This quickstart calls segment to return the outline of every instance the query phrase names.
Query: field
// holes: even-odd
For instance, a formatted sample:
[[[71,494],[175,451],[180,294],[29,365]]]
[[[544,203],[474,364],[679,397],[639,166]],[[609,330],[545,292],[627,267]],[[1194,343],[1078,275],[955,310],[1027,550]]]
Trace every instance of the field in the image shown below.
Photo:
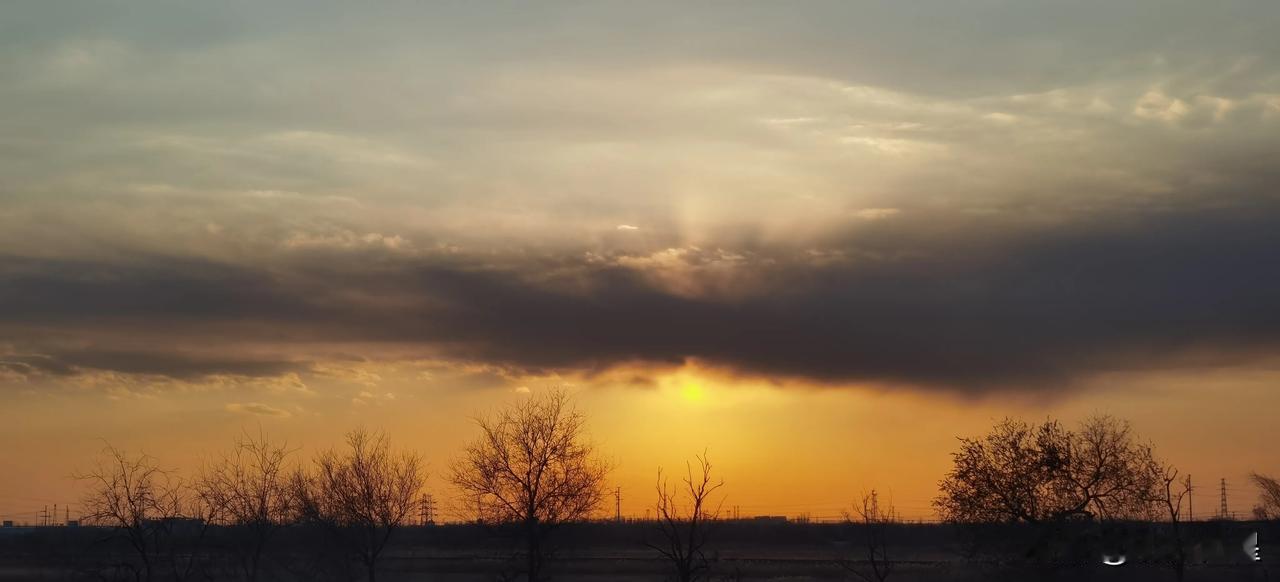
[[[1039,534],[1026,527],[961,528],[941,525],[894,525],[886,549],[894,567],[887,579],[905,582],[1060,580],[1177,580],[1161,536],[1165,533],[1162,524],[1129,524],[1110,528],[1082,525],[1060,532],[1041,546],[1038,555],[1026,555],[1027,542]],[[870,573],[862,556],[863,528],[846,524],[758,523],[743,521],[717,523],[708,553],[708,581],[745,581],[860,580],[856,572]],[[470,524],[403,528],[377,563],[377,579],[385,581],[434,580],[451,582],[519,580],[519,545],[509,531]],[[9,528],[0,533],[0,580],[145,580],[140,560],[109,529],[83,528]],[[550,579],[579,582],[671,580],[669,565],[644,542],[654,542],[652,524],[634,522],[622,524],[576,524],[554,532]],[[1250,532],[1259,532],[1263,540],[1277,538],[1277,523],[1203,522],[1191,524],[1186,537],[1188,556],[1185,581],[1266,580],[1276,577],[1263,562],[1251,562],[1239,544]],[[364,567],[314,531],[289,527],[273,538],[261,580],[360,580],[366,577]],[[154,580],[238,580],[234,532],[212,528],[183,532],[151,558]],[[1103,549],[1127,552],[1124,566],[1105,566],[1101,560]]]

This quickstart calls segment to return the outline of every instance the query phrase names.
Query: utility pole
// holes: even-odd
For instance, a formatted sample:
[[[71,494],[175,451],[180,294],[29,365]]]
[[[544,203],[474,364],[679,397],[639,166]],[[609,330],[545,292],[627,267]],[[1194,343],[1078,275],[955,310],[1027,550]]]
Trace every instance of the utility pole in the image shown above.
[[[622,520],[620,505],[621,499],[620,487],[616,487],[614,492],[615,500],[615,521],[621,524]]]
[[[1223,477],[1220,482],[1220,517],[1223,519],[1229,519],[1228,510],[1227,493],[1225,481]]]
[[[1188,495],[1188,502],[1189,516],[1188,521],[1194,521],[1194,511],[1193,506],[1194,492],[1190,473],[1187,476],[1186,486]]]

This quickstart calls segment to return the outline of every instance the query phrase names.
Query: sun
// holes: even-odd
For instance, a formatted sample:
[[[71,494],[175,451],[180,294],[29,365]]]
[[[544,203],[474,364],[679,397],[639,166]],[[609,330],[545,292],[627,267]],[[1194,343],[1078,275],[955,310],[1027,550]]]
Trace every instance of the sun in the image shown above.
[[[700,385],[690,382],[684,384],[680,391],[681,398],[686,401],[696,403],[704,401],[706,397],[706,394],[704,390]]]

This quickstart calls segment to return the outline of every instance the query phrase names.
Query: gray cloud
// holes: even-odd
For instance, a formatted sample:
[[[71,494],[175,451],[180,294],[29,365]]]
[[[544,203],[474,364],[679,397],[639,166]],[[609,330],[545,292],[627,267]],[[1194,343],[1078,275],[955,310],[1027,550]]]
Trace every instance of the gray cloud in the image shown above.
[[[168,336],[169,345],[155,344],[147,351],[124,351],[105,345],[81,341],[77,347],[31,340],[30,336],[10,332],[27,349],[38,349],[44,353],[18,353],[0,354],[0,369],[30,380],[66,378],[103,372],[190,382],[197,382],[213,377],[259,378],[310,372],[314,363],[289,359],[270,359],[225,349],[212,354],[191,354],[178,351],[175,346],[184,345],[193,347],[201,343],[195,338],[184,337],[177,333]],[[116,330],[121,341],[128,341],[128,330]],[[135,320],[124,325],[149,326],[149,322]]]
[[[0,357],[0,369],[5,371],[23,376],[38,375],[68,376],[76,374],[76,368],[72,365],[66,363],[57,358],[40,354],[35,355],[29,354],[7,354]]]
[[[485,258],[390,258],[372,265],[358,254],[334,253],[269,267],[220,266],[169,259],[125,265],[19,261],[21,268],[8,269],[0,322],[12,329],[41,329],[52,336],[146,338],[150,352],[124,352],[99,345],[57,352],[56,365],[186,377],[217,373],[272,375],[305,368],[310,345],[357,343],[378,358],[380,349],[485,362],[531,373],[553,370],[602,370],[625,362],[679,363],[691,358],[750,374],[790,376],[835,383],[880,382],[957,389],[1055,388],[1096,372],[1249,361],[1266,354],[1280,338],[1279,279],[1267,266],[1280,259],[1279,208],[1273,199],[1181,212],[1131,214],[1022,230],[1001,217],[923,216],[870,230],[851,230],[821,249],[766,247],[673,253],[645,262],[635,255]],[[242,345],[271,345],[288,359],[260,360],[228,355],[199,359],[181,355],[195,346],[234,355]]]
[[[260,403],[251,402],[249,403],[231,403],[226,405],[226,410],[233,413],[254,415],[278,417],[288,417],[292,414],[286,410],[281,409]]]
[[[1274,153],[1280,150],[1280,42],[1268,27],[1280,10],[1275,2],[982,2],[958,2],[681,4],[383,5],[352,12],[340,3],[78,5],[30,3],[6,8],[0,32],[0,305],[1,372],[60,378],[96,370],[184,379],[302,373],[346,353],[368,358],[447,357],[521,370],[596,370],[629,361],[675,363],[694,358],[753,374],[794,376],[839,383],[875,381],[955,388],[1060,386],[1097,371],[1247,360],[1273,347],[1277,204]]]

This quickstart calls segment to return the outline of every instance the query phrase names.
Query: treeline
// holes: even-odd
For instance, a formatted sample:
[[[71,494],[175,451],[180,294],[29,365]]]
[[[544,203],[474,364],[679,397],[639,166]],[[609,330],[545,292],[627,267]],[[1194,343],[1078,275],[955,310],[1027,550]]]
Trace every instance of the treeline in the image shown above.
[[[124,566],[139,580],[192,579],[205,574],[198,547],[214,529],[224,538],[219,547],[233,555],[238,577],[251,581],[262,579],[270,543],[283,528],[302,528],[316,533],[322,546],[359,564],[369,582],[377,580],[379,562],[394,535],[418,515],[426,478],[424,463],[417,453],[395,449],[386,434],[359,429],[346,434],[345,447],[319,452],[307,463],[289,465],[294,450],[261,434],[244,436],[228,451],[187,480],[161,468],[156,459],[107,446],[94,469],[77,476],[91,485],[83,501],[84,523],[111,527],[133,552],[135,558]],[[564,525],[587,520],[602,507],[611,468],[585,437],[586,420],[562,390],[522,400],[476,421],[479,434],[450,466],[447,479],[461,494],[463,506],[474,513],[476,522],[517,532],[521,541],[519,576],[530,581],[544,580],[551,534]],[[707,572],[707,525],[719,512],[711,506],[710,464],[705,455],[699,457],[703,481],[697,485],[691,468],[683,485],[672,486],[658,473],[658,540],[645,543],[670,561],[678,580],[697,580]]]
[[[140,581],[212,579],[214,564],[244,580],[274,579],[279,572],[268,567],[281,531],[288,531],[292,547],[321,548],[324,559],[312,561],[349,580],[353,563],[362,578],[375,582],[386,550],[404,527],[417,519],[426,478],[425,463],[415,452],[397,449],[385,434],[360,429],[347,433],[345,444],[303,461],[287,443],[270,441],[264,433],[246,435],[187,480],[161,468],[156,459],[107,446],[94,469],[77,476],[91,485],[83,502],[85,523],[108,527],[133,557],[110,564],[115,575]],[[1160,558],[1180,579],[1195,555],[1182,511],[1191,484],[1119,419],[1098,415],[1072,430],[1051,419],[1037,425],[1006,419],[981,438],[963,438],[951,471],[943,478],[934,507],[961,534],[955,539],[969,559],[986,554],[1054,564],[1079,557],[1069,541],[1088,531],[1102,544],[1104,529],[1117,523],[1160,522]],[[446,478],[461,494],[459,504],[474,515],[476,524],[514,536],[520,542],[505,564],[506,579],[546,580],[554,535],[568,524],[581,524],[599,511],[607,496],[610,467],[585,437],[585,416],[574,408],[566,393],[558,391],[521,400],[475,421],[479,433],[448,467]],[[637,543],[668,565],[671,578],[685,582],[711,579],[723,481],[716,477],[706,452],[692,460],[674,484],[659,470],[655,486],[654,517]],[[857,538],[832,563],[858,579],[885,581],[896,571],[895,532],[903,531],[894,507],[870,490],[845,515]],[[1280,488],[1269,476],[1253,476],[1263,494],[1255,512],[1260,520],[1280,517]],[[982,537],[995,523],[1022,527],[1013,541]],[[302,579],[320,578],[314,571]]]
[[[1179,580],[1183,580],[1193,547],[1188,540],[1185,513],[1192,487],[1190,478],[1157,455],[1153,446],[1138,439],[1127,422],[1104,414],[1085,419],[1074,431],[1051,419],[1037,425],[1009,418],[999,423],[982,438],[962,438],[960,449],[953,454],[953,468],[940,483],[940,493],[933,505],[946,522],[965,524],[1019,523],[1033,526],[1031,537],[1022,542],[1027,557],[1053,558],[1055,543],[1063,541],[1063,533],[1079,522],[1099,525],[1093,532],[1115,522],[1158,521],[1168,526],[1159,531],[1161,551],[1150,558],[1169,567]],[[1261,521],[1280,517],[1277,480],[1254,472],[1252,479],[1263,493],[1253,515]],[[1108,555],[1123,563],[1124,544],[1114,544]]]

